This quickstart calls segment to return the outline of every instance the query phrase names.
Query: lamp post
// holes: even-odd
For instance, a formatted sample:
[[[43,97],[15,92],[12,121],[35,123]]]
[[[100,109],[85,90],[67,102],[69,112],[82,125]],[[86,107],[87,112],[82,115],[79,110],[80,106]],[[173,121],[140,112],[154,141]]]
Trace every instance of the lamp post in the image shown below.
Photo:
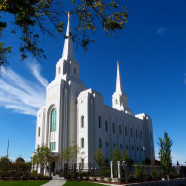
[[[144,165],[145,163],[145,147],[143,147],[144,157]]]

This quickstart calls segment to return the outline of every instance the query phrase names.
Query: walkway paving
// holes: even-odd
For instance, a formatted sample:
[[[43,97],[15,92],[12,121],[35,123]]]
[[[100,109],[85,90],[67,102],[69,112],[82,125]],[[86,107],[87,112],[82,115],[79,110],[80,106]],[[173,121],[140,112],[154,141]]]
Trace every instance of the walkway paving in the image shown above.
[[[61,186],[65,184],[66,182],[67,181],[63,178],[61,178],[57,176],[53,176],[52,179],[53,180],[51,180],[47,183],[41,186]]]

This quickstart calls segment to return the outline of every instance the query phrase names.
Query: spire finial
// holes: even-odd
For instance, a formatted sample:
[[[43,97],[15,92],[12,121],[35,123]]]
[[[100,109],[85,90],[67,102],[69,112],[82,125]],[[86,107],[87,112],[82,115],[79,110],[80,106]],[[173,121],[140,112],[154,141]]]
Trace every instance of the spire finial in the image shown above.
[[[119,64],[119,61],[117,61],[117,64]]]
[[[72,13],[68,12],[68,19],[70,22],[70,14]]]
[[[63,51],[63,55],[61,56],[65,59],[72,58],[74,57],[73,51],[73,47],[71,34],[70,21],[70,12],[68,12],[68,21],[65,40]]]

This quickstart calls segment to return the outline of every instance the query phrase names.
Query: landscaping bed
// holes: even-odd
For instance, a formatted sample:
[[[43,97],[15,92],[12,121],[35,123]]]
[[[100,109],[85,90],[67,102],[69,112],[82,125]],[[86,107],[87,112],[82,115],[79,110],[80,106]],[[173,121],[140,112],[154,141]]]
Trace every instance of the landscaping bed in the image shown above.
[[[33,180],[35,181],[31,180],[29,181],[0,181],[0,186],[40,186],[48,182],[48,180]]]

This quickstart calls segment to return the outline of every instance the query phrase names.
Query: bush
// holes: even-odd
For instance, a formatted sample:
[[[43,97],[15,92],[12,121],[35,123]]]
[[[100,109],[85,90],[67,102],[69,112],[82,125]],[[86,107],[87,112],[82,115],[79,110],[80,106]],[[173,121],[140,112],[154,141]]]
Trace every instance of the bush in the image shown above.
[[[106,169],[101,169],[101,176],[108,177],[111,175],[111,171],[110,168],[104,168]]]
[[[108,179],[109,184],[112,180],[111,178],[108,178]]]
[[[72,179],[72,173],[70,171],[68,174],[67,172],[67,177],[66,178],[67,180]]]
[[[145,170],[142,168],[135,168],[134,170],[133,177],[138,181],[143,181],[146,176]]]

